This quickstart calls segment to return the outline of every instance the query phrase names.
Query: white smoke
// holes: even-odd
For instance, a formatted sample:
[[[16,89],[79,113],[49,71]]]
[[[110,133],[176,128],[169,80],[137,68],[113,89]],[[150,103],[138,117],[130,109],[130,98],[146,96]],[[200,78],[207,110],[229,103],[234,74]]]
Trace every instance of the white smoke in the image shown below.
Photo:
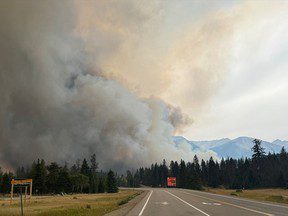
[[[182,113],[180,108],[175,108],[171,105],[167,106],[162,100],[151,97],[141,98],[134,92],[124,86],[123,82],[119,83],[119,79],[105,70],[105,63],[118,48],[125,45],[122,33],[126,29],[115,29],[106,22],[96,22],[94,42],[85,38],[85,31],[79,31],[81,20],[78,3],[74,4],[70,1],[0,1],[0,102],[0,161],[4,161],[14,167],[21,164],[27,164],[38,158],[49,160],[74,162],[78,158],[87,157],[95,152],[102,168],[114,168],[120,170],[146,165],[164,159],[181,159],[192,160],[195,152],[189,151],[189,146],[175,147],[172,138],[174,132],[190,122],[189,117]],[[110,6],[101,2],[96,4],[98,11],[105,11]],[[128,3],[123,5],[117,4],[120,10],[125,10],[135,4]],[[138,22],[145,23],[148,16],[145,8],[141,18]],[[208,158],[214,152],[206,154],[200,152],[200,158]],[[139,17],[136,11],[132,8],[133,16]],[[153,22],[153,19],[148,19],[148,23]],[[126,67],[130,70],[134,67]]]

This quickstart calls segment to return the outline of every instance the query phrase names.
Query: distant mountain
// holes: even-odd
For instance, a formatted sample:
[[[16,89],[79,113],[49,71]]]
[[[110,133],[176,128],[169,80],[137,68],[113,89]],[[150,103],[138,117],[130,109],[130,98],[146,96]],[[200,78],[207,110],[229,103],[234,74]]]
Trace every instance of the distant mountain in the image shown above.
[[[235,139],[234,139],[222,145],[211,148],[214,152],[216,152],[219,157],[224,157],[224,158],[228,157],[237,158],[248,157],[252,157],[253,152],[251,150],[254,144],[253,141],[254,138],[246,137],[240,137]],[[279,153],[282,147],[278,145],[266,141],[262,141],[262,147],[264,147],[267,154],[269,152],[274,153]]]
[[[274,141],[271,143],[278,145],[282,147],[283,146],[287,148],[288,148],[288,141],[283,141],[278,139]]]
[[[190,141],[192,142],[196,145],[200,147],[201,148],[207,149],[211,149],[211,148],[225,144],[231,141],[229,138],[223,138],[223,139],[208,141]]]
[[[190,141],[185,138],[181,136],[174,136],[173,139],[176,146],[179,147],[180,144],[181,146],[181,143],[186,142],[190,144],[191,146],[191,150],[196,151],[194,150],[198,150],[201,148],[192,141]]]
[[[199,150],[206,151],[211,150],[217,153],[220,158],[224,157],[225,158],[230,157],[235,158],[239,158],[252,157],[252,153],[251,149],[254,145],[253,140],[255,138],[247,137],[239,137],[233,140],[226,138],[217,140],[207,141],[190,141],[185,138],[181,136],[176,136],[178,137],[174,137],[174,143],[177,145],[182,142],[188,142],[191,146],[191,150]],[[262,147],[264,147],[267,154],[269,152],[274,153],[279,153],[282,147],[283,146],[288,148],[288,141],[276,140],[272,142],[262,141]]]

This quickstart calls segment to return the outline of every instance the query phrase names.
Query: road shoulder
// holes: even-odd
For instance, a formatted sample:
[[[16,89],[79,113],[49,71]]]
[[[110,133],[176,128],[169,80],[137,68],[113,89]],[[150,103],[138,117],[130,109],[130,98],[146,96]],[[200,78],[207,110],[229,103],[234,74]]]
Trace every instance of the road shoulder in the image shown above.
[[[139,189],[141,190],[141,194],[137,196],[133,199],[131,200],[127,203],[121,206],[120,208],[113,211],[107,214],[104,215],[107,216],[123,216],[128,214],[138,203],[144,199],[149,191],[147,190],[143,190]]]

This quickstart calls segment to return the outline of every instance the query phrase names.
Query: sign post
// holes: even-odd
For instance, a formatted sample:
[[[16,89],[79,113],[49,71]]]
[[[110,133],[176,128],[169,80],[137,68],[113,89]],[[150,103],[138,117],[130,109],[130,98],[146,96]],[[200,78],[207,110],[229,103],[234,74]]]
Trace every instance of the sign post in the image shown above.
[[[22,186],[20,189],[20,198],[21,212],[21,216],[23,216],[24,215],[23,208],[22,193]]]
[[[27,190],[28,186],[30,186],[30,190],[29,199],[31,199],[32,195],[32,179],[26,179],[18,180],[12,179],[11,184],[11,195],[10,204],[12,203],[13,197],[14,187],[19,187],[20,189],[20,201],[21,215],[23,216],[24,214],[23,207],[23,203],[22,188],[25,188],[25,192],[24,201],[26,204]]]
[[[18,180],[12,179],[11,184],[11,194],[10,203],[12,203],[14,190],[14,187],[20,187],[21,189],[21,198],[22,196],[22,187],[25,187],[25,198],[24,196],[25,200],[24,200],[26,203],[27,191],[28,185],[30,188],[29,199],[31,199],[32,195],[32,186],[33,180],[31,179],[26,179]]]

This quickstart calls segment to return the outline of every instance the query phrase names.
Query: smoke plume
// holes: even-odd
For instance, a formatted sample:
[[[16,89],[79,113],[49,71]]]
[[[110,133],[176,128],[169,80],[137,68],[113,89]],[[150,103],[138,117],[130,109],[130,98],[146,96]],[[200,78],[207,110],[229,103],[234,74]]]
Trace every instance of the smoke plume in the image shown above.
[[[77,159],[96,153],[98,160],[103,168],[113,168],[119,170],[146,165],[164,159],[182,159],[191,160],[195,153],[187,143],[176,148],[171,136],[191,122],[190,117],[182,113],[178,103],[172,103],[164,89],[169,89],[174,78],[173,70],[164,61],[171,61],[172,56],[162,57],[168,48],[167,44],[160,44],[161,37],[149,42],[149,38],[153,37],[161,23],[163,4],[146,4],[118,1],[98,2],[46,1],[12,1],[0,1],[0,152],[0,160],[13,167],[23,164],[27,164],[38,158],[43,158],[49,161],[73,162]],[[213,152],[204,153],[198,152],[201,158],[207,159]],[[144,47],[149,43],[154,49],[150,50]],[[166,105],[165,101],[173,105]]]

